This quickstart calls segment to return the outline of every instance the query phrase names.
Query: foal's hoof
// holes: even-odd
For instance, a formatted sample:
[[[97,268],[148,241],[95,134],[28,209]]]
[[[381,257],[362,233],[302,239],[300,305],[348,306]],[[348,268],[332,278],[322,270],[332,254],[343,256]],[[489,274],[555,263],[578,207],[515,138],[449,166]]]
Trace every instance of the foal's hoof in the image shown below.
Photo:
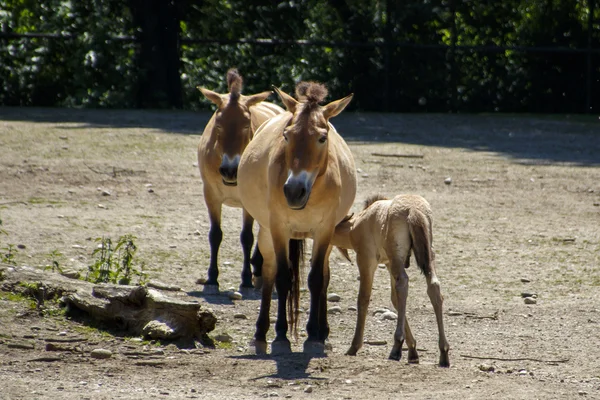
[[[304,342],[303,348],[303,352],[308,354],[319,355],[325,355],[325,344],[318,341],[310,340],[308,340]]]
[[[396,349],[394,347],[390,353],[388,358],[391,360],[399,361],[401,359],[402,355],[402,353],[401,348]]]
[[[419,357],[416,349],[410,348],[408,350],[408,363],[411,364],[419,364]]]
[[[345,355],[352,356],[356,356],[357,354],[358,349],[354,348],[356,347],[351,346],[346,352]]]
[[[439,366],[444,368],[448,368],[450,367],[449,356],[448,358],[448,353],[442,353],[440,356]]]
[[[290,340],[277,340],[272,342],[271,347],[271,354],[274,355],[287,354],[291,353],[291,345],[289,341]]]

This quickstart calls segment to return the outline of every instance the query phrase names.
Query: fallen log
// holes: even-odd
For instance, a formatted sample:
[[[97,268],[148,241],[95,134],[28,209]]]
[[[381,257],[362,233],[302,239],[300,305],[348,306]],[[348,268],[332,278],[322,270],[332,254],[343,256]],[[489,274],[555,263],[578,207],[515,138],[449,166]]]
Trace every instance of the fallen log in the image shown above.
[[[68,311],[75,309],[85,312],[94,320],[107,324],[134,336],[140,335],[147,339],[172,340],[199,340],[205,343],[212,343],[207,334],[214,329],[217,319],[211,310],[204,307],[196,299],[181,292],[176,294],[171,291],[168,297],[158,290],[144,286],[97,284],[65,277],[60,274],[35,268],[23,266],[24,267],[0,267],[0,290],[21,293],[32,297],[43,304],[45,300],[60,299]]]

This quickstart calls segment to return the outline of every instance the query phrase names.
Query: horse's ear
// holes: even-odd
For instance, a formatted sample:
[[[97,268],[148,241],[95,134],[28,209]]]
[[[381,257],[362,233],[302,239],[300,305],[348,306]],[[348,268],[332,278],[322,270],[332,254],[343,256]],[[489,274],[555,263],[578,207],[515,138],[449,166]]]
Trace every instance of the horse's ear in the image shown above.
[[[341,99],[332,102],[327,104],[328,105],[323,106],[323,115],[327,120],[340,114],[350,102],[353,98],[353,94],[350,95]]]
[[[288,111],[294,113],[298,104],[299,104],[297,100],[296,100],[291,96],[282,91],[278,88],[274,86],[273,87],[273,88],[278,95]]]
[[[250,107],[259,103],[267,99],[272,93],[271,91],[266,91],[261,93],[248,96],[247,97],[245,101],[246,101],[246,107]]]
[[[198,86],[197,89],[201,91],[204,96],[219,107],[222,105],[223,101],[221,95],[215,92]]]

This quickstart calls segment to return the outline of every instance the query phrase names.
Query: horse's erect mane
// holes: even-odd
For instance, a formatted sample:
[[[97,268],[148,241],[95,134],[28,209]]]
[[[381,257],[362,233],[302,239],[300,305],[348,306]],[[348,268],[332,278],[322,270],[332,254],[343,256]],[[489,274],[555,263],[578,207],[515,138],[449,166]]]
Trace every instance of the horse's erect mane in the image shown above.
[[[243,84],[243,80],[241,76],[236,68],[232,68],[227,71],[226,79],[229,91],[232,95],[237,96],[241,93],[242,88]]]
[[[298,83],[296,87],[296,96],[298,100],[316,104],[324,100],[328,94],[328,90],[323,84],[315,82],[309,81],[303,81]]]
[[[369,207],[374,203],[377,201],[381,200],[385,200],[389,199],[385,196],[381,194],[376,194],[368,197],[365,201],[363,210],[368,208]]]

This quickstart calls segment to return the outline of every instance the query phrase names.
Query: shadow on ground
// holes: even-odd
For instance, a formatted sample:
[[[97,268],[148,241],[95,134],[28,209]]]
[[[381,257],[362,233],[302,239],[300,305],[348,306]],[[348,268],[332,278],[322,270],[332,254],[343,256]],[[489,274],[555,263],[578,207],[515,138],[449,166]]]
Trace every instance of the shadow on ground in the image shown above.
[[[548,116],[433,114],[395,114],[346,112],[331,120],[347,141],[374,142],[394,142],[426,146],[436,146],[468,149],[474,151],[489,151],[504,154],[520,162],[532,164],[572,163],[582,165],[600,165],[600,119],[596,116]],[[5,124],[9,121],[24,121],[46,123],[70,123],[63,129],[84,128],[133,128],[150,129],[177,134],[201,134],[206,123],[211,116],[210,112],[171,111],[157,110],[113,110],[20,108],[0,107],[0,118]]]

